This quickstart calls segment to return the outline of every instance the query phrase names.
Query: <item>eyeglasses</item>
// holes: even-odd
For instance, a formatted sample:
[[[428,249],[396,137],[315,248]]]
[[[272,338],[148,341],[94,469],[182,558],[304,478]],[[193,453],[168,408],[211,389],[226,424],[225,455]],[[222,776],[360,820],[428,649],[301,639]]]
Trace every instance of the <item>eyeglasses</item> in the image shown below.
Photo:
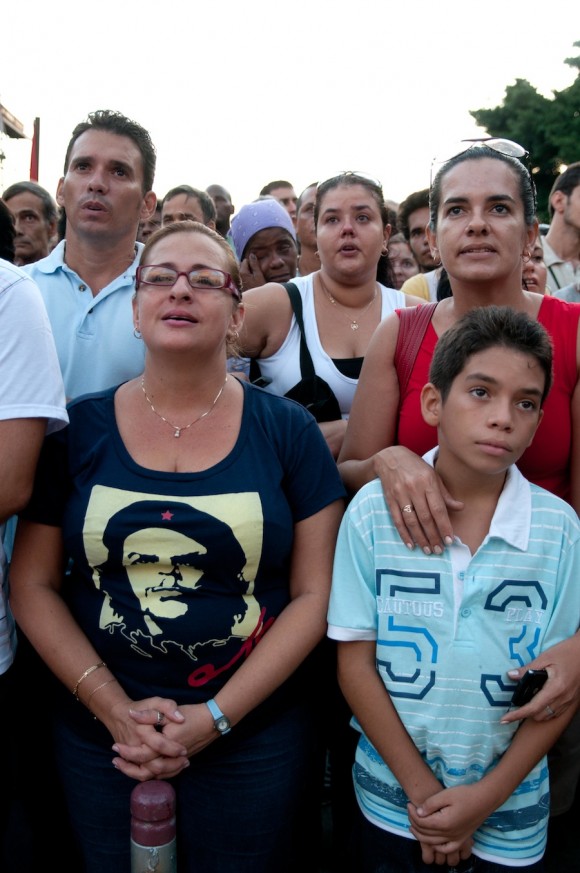
[[[180,276],[185,276],[190,286],[195,289],[203,291],[224,290],[229,291],[236,299],[241,300],[241,293],[234,283],[230,274],[220,270],[211,268],[197,268],[187,272],[179,271],[163,265],[146,265],[138,267],[136,273],[137,287],[141,284],[163,288],[173,287],[178,280]]]
[[[382,185],[380,181],[374,177],[365,173],[358,171],[352,171],[341,171],[331,176],[317,184],[317,191],[323,186],[332,181],[333,182],[339,183],[342,178],[350,177],[361,180],[364,183],[369,183],[378,188],[382,191]]]
[[[515,142],[508,139],[500,138],[489,137],[483,138],[464,139],[444,150],[446,156],[441,155],[437,157],[433,158],[432,164],[444,163],[472,148],[487,147],[501,154],[520,159],[525,159],[529,157],[529,152],[522,146]]]

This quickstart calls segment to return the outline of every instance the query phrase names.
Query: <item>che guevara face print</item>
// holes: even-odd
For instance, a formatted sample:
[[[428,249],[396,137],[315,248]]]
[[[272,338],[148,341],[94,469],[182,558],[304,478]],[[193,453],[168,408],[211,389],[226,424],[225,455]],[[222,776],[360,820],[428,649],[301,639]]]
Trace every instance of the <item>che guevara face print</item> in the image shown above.
[[[255,493],[216,495],[192,498],[130,492],[96,485],[91,494],[83,531],[85,550],[95,585],[103,594],[99,626],[113,633],[122,633],[136,648],[165,650],[177,646],[193,661],[199,660],[204,647],[224,646],[234,638],[243,640],[255,634],[261,620],[262,610],[254,595],[254,582],[262,550],[263,525],[255,522],[262,517],[259,495]]]

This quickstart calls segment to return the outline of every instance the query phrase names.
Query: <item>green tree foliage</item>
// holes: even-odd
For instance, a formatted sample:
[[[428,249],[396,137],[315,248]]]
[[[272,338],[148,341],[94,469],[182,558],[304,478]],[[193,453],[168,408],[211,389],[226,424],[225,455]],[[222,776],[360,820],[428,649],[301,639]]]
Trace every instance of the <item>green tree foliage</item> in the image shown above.
[[[530,153],[530,159],[538,195],[538,214],[541,221],[549,221],[548,206],[548,196],[555,178],[559,173],[559,167],[580,160],[580,56],[565,59],[565,64],[578,69],[578,73],[572,85],[561,91],[553,91],[553,98],[549,99],[540,94],[527,80],[517,78],[514,85],[507,86],[503,103],[498,107],[469,111],[477,123],[489,136],[510,138],[523,145]],[[580,49],[580,40],[572,45]]]

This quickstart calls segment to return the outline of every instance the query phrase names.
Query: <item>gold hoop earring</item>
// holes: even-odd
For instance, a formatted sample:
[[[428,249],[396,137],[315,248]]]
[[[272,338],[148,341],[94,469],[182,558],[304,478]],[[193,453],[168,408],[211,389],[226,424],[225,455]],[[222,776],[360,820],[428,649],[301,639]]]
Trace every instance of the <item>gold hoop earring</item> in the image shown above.
[[[526,248],[522,254],[522,259],[523,263],[528,263],[531,259],[531,254],[530,250],[527,249]]]

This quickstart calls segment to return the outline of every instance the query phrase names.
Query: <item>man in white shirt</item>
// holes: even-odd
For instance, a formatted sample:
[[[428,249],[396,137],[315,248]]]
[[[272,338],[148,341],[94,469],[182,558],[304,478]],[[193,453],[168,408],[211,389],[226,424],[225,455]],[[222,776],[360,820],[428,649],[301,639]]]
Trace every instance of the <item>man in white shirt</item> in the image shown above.
[[[0,480],[2,484],[0,491],[0,713],[0,745],[6,752],[3,759],[0,794],[0,866],[9,863],[4,843],[15,821],[10,817],[21,773],[15,773],[15,746],[14,723],[10,715],[15,713],[20,724],[23,716],[14,693],[16,682],[13,665],[16,652],[16,628],[8,605],[7,560],[5,549],[5,525],[27,502],[32,490],[36,465],[45,434],[63,427],[68,422],[63,384],[49,321],[37,286],[22,270],[6,260],[0,260]],[[31,687],[25,692],[31,700],[35,700],[35,689]],[[35,755],[39,748],[35,742]]]

